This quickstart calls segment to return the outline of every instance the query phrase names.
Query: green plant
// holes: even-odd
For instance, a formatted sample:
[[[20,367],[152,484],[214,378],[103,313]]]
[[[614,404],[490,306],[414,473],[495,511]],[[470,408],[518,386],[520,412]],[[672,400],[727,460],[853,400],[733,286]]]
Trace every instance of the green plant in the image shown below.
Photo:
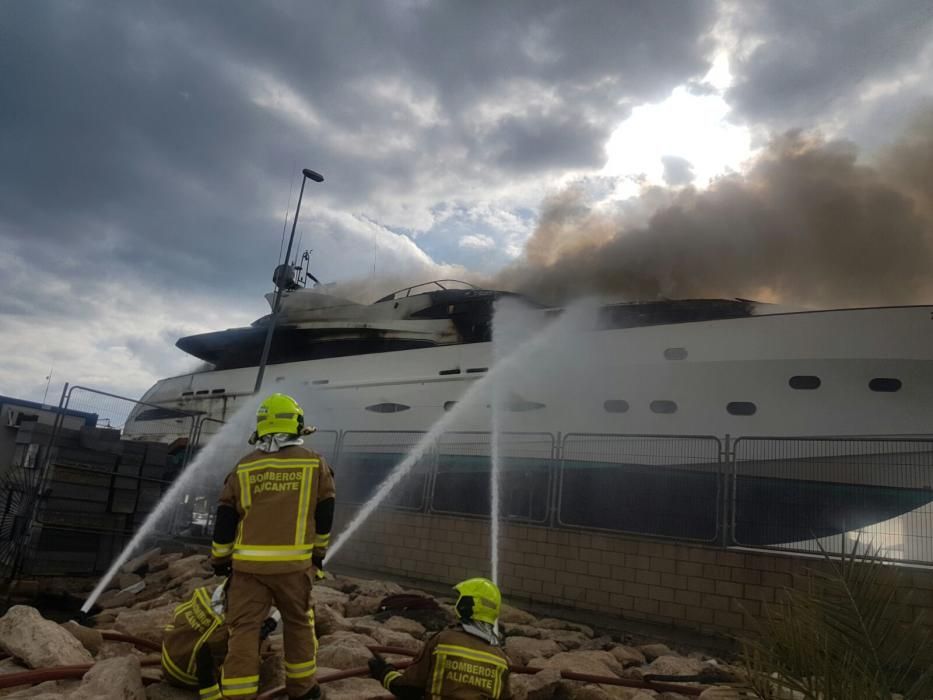
[[[742,639],[742,661],[754,692],[763,700],[888,700],[896,696],[909,700],[928,700],[933,697],[933,647],[930,643],[930,634],[922,619],[903,620],[898,594],[906,589],[903,570],[873,557],[871,552],[859,554],[857,541],[851,550],[838,559],[824,553],[824,565],[810,569],[805,589],[786,589],[784,599],[767,610],[756,637]]]

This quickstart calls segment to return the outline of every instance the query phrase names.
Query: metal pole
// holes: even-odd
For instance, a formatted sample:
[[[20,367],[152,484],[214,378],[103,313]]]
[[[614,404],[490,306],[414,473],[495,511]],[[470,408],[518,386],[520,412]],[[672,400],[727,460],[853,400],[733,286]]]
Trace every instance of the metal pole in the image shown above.
[[[277,283],[272,312],[262,352],[254,389],[254,393],[258,393],[261,389],[265,368],[271,348],[272,340],[280,309],[281,295],[281,288]],[[299,213],[306,179],[307,175],[303,173],[301,187],[288,244],[284,263],[288,266]]]

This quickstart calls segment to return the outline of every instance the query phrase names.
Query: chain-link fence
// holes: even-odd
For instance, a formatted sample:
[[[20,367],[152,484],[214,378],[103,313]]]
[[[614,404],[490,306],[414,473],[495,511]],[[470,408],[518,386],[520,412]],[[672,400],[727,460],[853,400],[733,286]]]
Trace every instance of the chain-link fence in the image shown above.
[[[562,441],[557,514],[560,525],[713,543],[719,537],[721,517],[720,501],[722,444],[718,438],[707,436],[679,436],[567,434]]]
[[[852,550],[855,542],[885,559],[933,564],[933,440],[902,438],[878,439],[844,438],[747,438],[735,440],[732,460],[731,543],[742,546],[760,546],[807,553],[824,551],[836,554]]]
[[[156,406],[101,391],[76,386],[65,389],[52,427],[36,422],[23,423],[17,433],[13,463],[3,472],[3,525],[0,529],[1,565],[6,575],[94,573],[104,570],[137,529],[186,462],[198,418],[197,414]],[[127,439],[122,431],[130,417],[147,411],[161,441]],[[74,413],[96,417],[92,423],[76,426],[66,418]]]

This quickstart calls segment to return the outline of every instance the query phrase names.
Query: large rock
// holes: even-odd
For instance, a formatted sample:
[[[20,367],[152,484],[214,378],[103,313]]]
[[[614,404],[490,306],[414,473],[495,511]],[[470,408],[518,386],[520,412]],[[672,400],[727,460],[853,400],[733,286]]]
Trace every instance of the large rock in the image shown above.
[[[529,661],[528,666],[539,668],[552,668],[599,676],[621,676],[623,669],[621,665],[609,652],[592,650],[594,651],[581,651],[561,652],[547,659],[536,658]]]
[[[172,552],[168,553],[162,554],[151,559],[149,563],[148,573],[150,574],[166,570],[170,564],[183,558],[184,554],[180,552]]]
[[[572,697],[576,700],[615,700],[614,696],[601,685],[588,684],[574,689]]]
[[[321,586],[314,586],[312,593],[312,600],[315,605],[326,604],[342,615],[346,615],[346,605],[349,599],[347,594],[332,588]]]
[[[617,645],[608,650],[625,668],[632,666],[640,666],[646,663],[645,655],[636,648],[623,645]]]
[[[331,586],[345,593],[352,595],[356,595],[379,596],[381,599],[391,595],[399,594],[403,592],[403,588],[396,583],[376,580],[360,579],[352,577],[338,577]]]
[[[499,621],[506,623],[513,623],[537,626],[537,619],[531,614],[512,606],[503,603],[501,606]]]
[[[129,591],[119,590],[114,589],[106,591],[96,600],[96,605],[104,609],[123,607],[130,605],[135,601],[135,594]]]
[[[704,664],[699,660],[673,655],[664,655],[656,658],[646,667],[642,669],[646,675],[652,674],[657,675],[666,675],[689,676],[700,674],[703,669]]]
[[[123,656],[134,655],[136,652],[134,645],[128,642],[104,641],[96,657],[97,662],[107,659]]]
[[[385,596],[377,594],[372,595],[358,595],[349,599],[345,606],[345,615],[348,617],[358,617],[375,614],[379,611],[380,604]]]
[[[510,674],[509,685],[512,700],[552,700],[561,687],[561,678],[560,671],[554,668],[542,670],[535,674]]]
[[[512,636],[507,638],[505,642],[505,652],[512,662],[519,665],[526,665],[532,658],[547,658],[561,652],[562,648],[554,640],[546,639],[536,639],[525,637]]]
[[[371,678],[352,678],[328,683],[324,687],[326,700],[360,700],[364,698],[379,698],[386,697],[387,693],[379,682]]]
[[[134,656],[125,656],[101,661],[85,674],[82,684],[78,690],[69,696],[69,700],[99,700],[105,698],[109,700],[146,700],[146,695],[140,671],[139,659]]]
[[[120,572],[125,574],[138,573],[145,573],[150,562],[161,554],[161,548],[156,547],[145,552],[129,560],[121,567]]]
[[[94,629],[82,626],[73,620],[69,620],[61,625],[64,629],[75,637],[85,648],[91,655],[96,655],[103,643],[103,638],[100,632]]]
[[[225,577],[215,576],[211,576],[205,577],[197,576],[189,579],[177,588],[177,595],[181,600],[185,601],[189,599],[197,588],[206,587],[213,594],[214,589],[226,581]]]
[[[552,640],[561,646],[563,650],[569,651],[584,648],[596,648],[592,646],[593,640],[588,638],[581,632],[567,630],[539,629],[541,639],[547,639]]]
[[[43,618],[37,610],[28,606],[13,606],[0,620],[0,647],[12,656],[18,658],[31,668],[38,668],[89,664],[94,663],[91,655],[75,637],[59,625]]]
[[[733,688],[721,686],[716,686],[705,689],[698,697],[699,700],[740,700],[740,696],[737,690]]]
[[[424,644],[407,633],[392,630],[382,627],[377,627],[371,632],[371,636],[382,646],[395,647],[414,653],[418,653]]]
[[[339,612],[333,609],[327,604],[319,603],[314,605],[315,619],[315,627],[317,636],[320,637],[343,631],[349,631],[353,629],[353,624],[349,621]]]
[[[29,687],[17,689],[10,693],[3,695],[4,700],[18,700],[27,698],[30,700],[61,700],[62,698],[71,697],[70,693],[80,685],[79,681],[73,680],[62,680],[60,681],[49,681]]]
[[[367,646],[376,646],[378,642],[373,638],[365,635],[348,632],[338,632],[322,637],[319,641],[319,647],[317,659],[320,666],[344,670],[367,665],[368,660],[373,657]]]
[[[169,565],[167,570],[173,586],[177,586],[192,578],[201,578],[210,573],[210,568],[207,562],[207,556],[203,554],[196,554],[178,560],[173,562]]]
[[[649,662],[661,656],[665,656],[674,655],[674,653],[666,644],[658,643],[646,644],[637,647],[644,655]]]
[[[538,627],[543,629],[564,630],[579,632],[590,638],[594,637],[594,632],[592,628],[588,626],[563,620],[552,618],[542,618],[534,624]]]
[[[158,608],[154,608],[146,610],[128,610],[120,614],[113,624],[114,629],[125,634],[139,637],[157,643],[161,643],[164,628],[172,621],[175,604],[169,604]]]
[[[391,616],[383,624],[384,628],[408,634],[418,639],[422,639],[426,632],[425,627],[418,622],[401,616]]]
[[[120,573],[115,578],[117,585],[119,589],[125,589],[138,583],[143,580],[140,575],[131,573]]]
[[[499,619],[499,627],[504,637],[514,636],[518,636],[538,639],[542,639],[551,630],[546,630],[535,626],[520,624],[504,623]]]

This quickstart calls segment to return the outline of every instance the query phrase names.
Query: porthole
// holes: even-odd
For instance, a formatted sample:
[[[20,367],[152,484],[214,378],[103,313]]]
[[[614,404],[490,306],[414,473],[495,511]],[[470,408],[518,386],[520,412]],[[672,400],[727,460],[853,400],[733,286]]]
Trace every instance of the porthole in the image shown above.
[[[751,402],[737,401],[739,402],[729,402],[726,408],[728,413],[732,415],[743,416],[748,416],[756,414],[757,409],[756,405]]]
[[[902,386],[902,382],[898,379],[894,378],[875,378],[870,381],[869,386],[871,391],[892,393],[900,390]]]
[[[687,349],[680,347],[673,348],[668,348],[664,350],[664,355],[665,359],[670,360],[683,360],[687,358]]]
[[[655,413],[660,414],[674,414],[677,410],[677,405],[674,401],[666,400],[657,400],[650,403],[650,410]]]
[[[441,376],[454,375],[460,374],[462,372],[458,367],[453,369],[442,370],[437,373]]]
[[[408,410],[412,407],[403,404],[386,402],[372,405],[366,407],[365,410],[378,413],[394,413]]]
[[[819,377],[810,375],[799,375],[789,378],[789,386],[796,390],[813,390],[818,389],[821,385],[821,381]]]
[[[443,403],[443,408],[445,412],[449,412],[451,410],[456,406],[457,402],[455,401],[447,401]]]
[[[630,406],[628,402],[624,400],[606,400],[603,405],[606,412],[613,413],[624,413],[628,411]]]

